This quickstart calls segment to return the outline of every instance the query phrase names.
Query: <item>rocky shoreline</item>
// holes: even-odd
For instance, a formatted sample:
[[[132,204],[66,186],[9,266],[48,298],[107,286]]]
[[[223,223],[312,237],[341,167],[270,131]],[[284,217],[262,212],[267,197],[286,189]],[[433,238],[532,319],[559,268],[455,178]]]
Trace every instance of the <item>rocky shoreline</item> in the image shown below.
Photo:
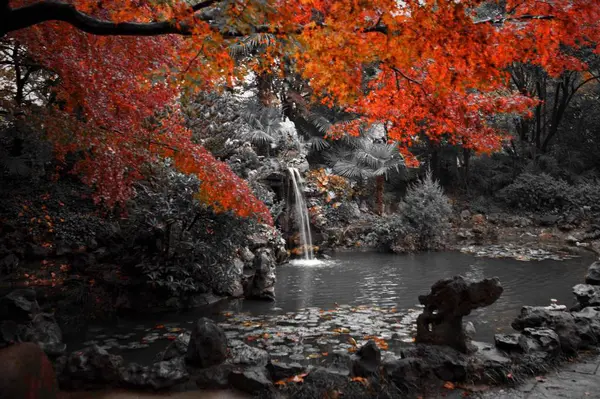
[[[302,315],[283,315],[270,326],[233,315],[223,324],[203,317],[192,324],[190,332],[173,329],[162,333],[172,343],[150,364],[129,363],[96,343],[68,354],[58,325],[51,314],[42,312],[32,289],[15,290],[0,299],[1,324],[0,329],[5,344],[18,343],[0,351],[0,358],[9,351],[31,351],[30,345],[16,342],[35,342],[52,362],[59,388],[69,390],[120,388],[145,391],[177,392],[201,389],[233,389],[263,397],[316,397],[337,392],[347,397],[393,397],[398,394],[406,395],[433,394],[444,387],[487,385],[514,385],[527,376],[553,368],[565,359],[573,359],[580,351],[595,348],[600,341],[600,261],[590,266],[585,282],[572,288],[578,304],[570,310],[563,306],[531,307],[525,306],[512,324],[516,333],[495,335],[494,345],[472,342],[462,319],[477,307],[489,306],[501,296],[502,288],[497,278],[474,281],[459,277],[437,281],[429,294],[418,298],[424,308],[418,318],[406,314],[404,323],[394,326],[384,323],[371,326],[370,336],[359,328],[371,319],[400,318],[390,309],[374,311],[366,308],[321,310],[308,310]],[[294,345],[309,349],[296,358],[288,353],[279,353],[283,347],[291,349]],[[331,354],[322,352],[329,341],[335,341],[335,349]],[[307,357],[308,352],[315,354],[313,364],[295,360]],[[393,345],[403,336],[407,338],[402,345]],[[411,338],[416,319],[415,343]]]

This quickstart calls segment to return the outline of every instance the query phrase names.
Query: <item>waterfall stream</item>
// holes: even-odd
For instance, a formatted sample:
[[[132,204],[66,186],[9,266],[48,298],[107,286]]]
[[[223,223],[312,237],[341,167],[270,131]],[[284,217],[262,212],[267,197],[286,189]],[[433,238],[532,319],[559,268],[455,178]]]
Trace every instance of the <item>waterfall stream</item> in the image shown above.
[[[291,167],[287,169],[289,171],[293,186],[295,201],[295,206],[296,218],[300,234],[301,244],[304,255],[304,260],[308,262],[314,260],[309,216],[304,194],[304,190],[302,179],[300,173],[296,168]]]

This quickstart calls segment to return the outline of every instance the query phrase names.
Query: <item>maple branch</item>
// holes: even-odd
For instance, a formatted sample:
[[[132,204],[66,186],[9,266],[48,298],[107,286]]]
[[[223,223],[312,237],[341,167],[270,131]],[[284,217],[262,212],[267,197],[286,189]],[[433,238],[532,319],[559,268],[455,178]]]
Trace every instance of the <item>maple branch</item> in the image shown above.
[[[481,20],[475,21],[474,24],[481,24],[485,23],[498,24],[502,24],[506,22],[516,21],[535,20],[550,20],[556,17],[553,15],[537,15],[526,14],[518,16],[509,16],[497,18],[492,17]]]
[[[68,23],[80,30],[95,35],[151,36],[168,34],[191,35],[191,27],[178,23],[174,20],[156,22],[142,23],[128,22],[120,23],[99,19],[78,11],[74,5],[57,1],[43,1],[13,9],[8,4],[8,0],[0,0],[0,37],[10,32],[22,29],[48,21],[60,21]],[[196,12],[209,7],[222,0],[205,0],[192,6],[192,11]]]

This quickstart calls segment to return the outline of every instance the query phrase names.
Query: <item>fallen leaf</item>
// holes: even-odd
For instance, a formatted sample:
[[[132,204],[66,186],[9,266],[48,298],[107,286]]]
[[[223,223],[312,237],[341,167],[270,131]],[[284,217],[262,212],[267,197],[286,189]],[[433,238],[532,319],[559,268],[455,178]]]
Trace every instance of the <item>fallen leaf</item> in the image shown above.
[[[455,384],[449,381],[448,381],[444,383],[443,387],[447,389],[452,390],[456,389],[456,388]]]

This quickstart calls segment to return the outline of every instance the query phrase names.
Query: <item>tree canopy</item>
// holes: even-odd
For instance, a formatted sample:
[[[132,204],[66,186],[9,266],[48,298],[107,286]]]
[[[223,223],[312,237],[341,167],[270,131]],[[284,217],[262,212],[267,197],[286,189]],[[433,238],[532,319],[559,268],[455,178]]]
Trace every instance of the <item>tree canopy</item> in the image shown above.
[[[200,197],[218,210],[233,210],[240,216],[259,215],[268,222],[269,217],[264,205],[253,197],[247,185],[201,147],[194,144],[180,114],[180,99],[199,90],[230,87],[244,81],[250,74],[284,77],[290,73],[300,74],[309,84],[315,101],[341,108],[357,116],[351,121],[334,124],[327,133],[334,138],[345,134],[358,135],[361,128],[377,123],[385,126],[388,137],[396,142],[409,167],[417,162],[409,150],[423,136],[434,143],[442,140],[484,153],[499,149],[503,134],[490,121],[494,114],[527,114],[538,102],[527,90],[511,91],[509,68],[516,63],[538,66],[554,77],[565,71],[586,71],[588,65],[568,49],[600,52],[600,6],[596,0],[509,0],[503,1],[367,0],[208,0],[202,1],[164,0],[159,1],[117,0],[109,2],[85,0],[57,1],[0,0],[0,36],[27,49],[29,61],[52,73],[54,104],[47,109],[46,131],[61,154],[79,150],[85,153],[77,168],[98,191],[98,198],[112,204],[131,196],[131,183],[140,177],[139,167],[160,157],[170,157],[181,171],[197,174],[202,183]],[[260,51],[240,60],[232,50],[249,38],[261,45]]]

